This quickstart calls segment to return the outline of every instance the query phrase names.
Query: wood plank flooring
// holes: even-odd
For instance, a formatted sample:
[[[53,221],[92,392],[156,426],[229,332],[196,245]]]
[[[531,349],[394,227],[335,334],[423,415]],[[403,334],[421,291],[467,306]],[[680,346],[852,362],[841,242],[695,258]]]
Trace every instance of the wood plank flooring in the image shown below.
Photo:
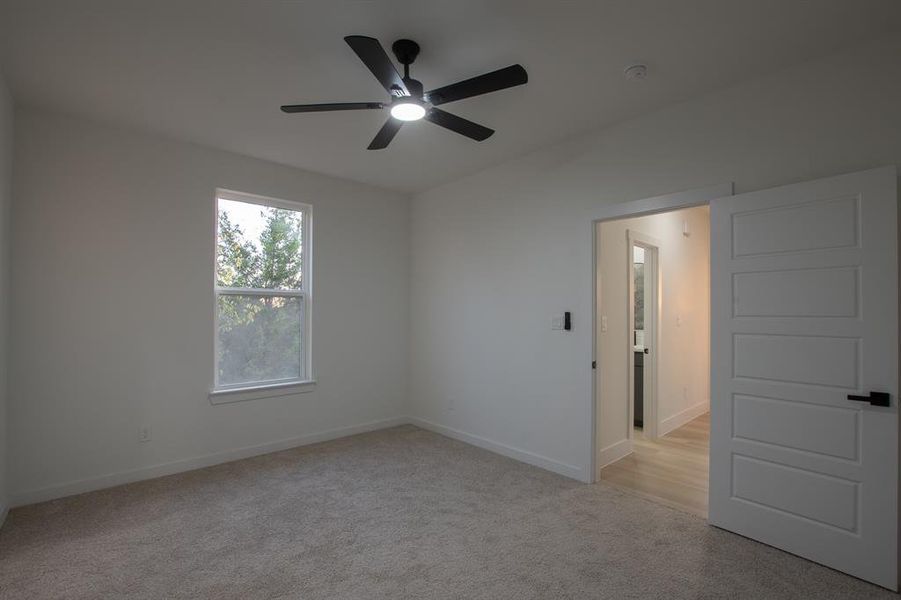
[[[635,429],[632,454],[602,469],[600,473],[600,479],[624,490],[687,512],[706,518],[708,513],[709,449],[709,413],[697,418],[678,429],[653,441],[643,437],[641,430]]]

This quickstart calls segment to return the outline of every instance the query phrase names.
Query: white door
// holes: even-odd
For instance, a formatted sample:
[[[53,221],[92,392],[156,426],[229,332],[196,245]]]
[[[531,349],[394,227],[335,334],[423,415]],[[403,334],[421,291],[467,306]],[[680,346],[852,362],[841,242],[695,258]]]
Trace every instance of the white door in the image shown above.
[[[898,570],[898,228],[896,172],[893,166],[719,199],[711,203],[712,378],[710,500],[710,523],[897,591]],[[889,394],[890,406],[881,406],[882,394]]]

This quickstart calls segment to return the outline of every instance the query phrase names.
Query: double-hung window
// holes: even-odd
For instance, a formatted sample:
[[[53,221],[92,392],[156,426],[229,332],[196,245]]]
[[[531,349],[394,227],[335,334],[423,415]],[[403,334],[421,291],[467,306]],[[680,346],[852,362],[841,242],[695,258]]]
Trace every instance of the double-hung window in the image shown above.
[[[310,338],[311,288],[310,235],[311,209],[309,205],[246,194],[219,190],[216,199],[216,234],[215,295],[216,309],[214,394],[287,387],[311,381]]]

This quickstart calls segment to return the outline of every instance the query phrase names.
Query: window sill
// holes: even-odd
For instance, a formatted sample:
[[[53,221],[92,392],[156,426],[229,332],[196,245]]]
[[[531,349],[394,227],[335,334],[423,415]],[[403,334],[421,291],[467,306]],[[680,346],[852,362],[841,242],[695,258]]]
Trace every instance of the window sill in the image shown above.
[[[209,393],[210,404],[225,404],[250,400],[284,396],[315,391],[316,385],[316,380],[306,380],[280,384],[263,385],[219,390],[214,390]]]

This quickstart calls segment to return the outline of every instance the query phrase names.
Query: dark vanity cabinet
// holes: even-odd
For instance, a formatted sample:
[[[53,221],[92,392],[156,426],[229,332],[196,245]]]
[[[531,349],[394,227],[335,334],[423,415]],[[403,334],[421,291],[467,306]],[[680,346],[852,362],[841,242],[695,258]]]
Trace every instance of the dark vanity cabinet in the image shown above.
[[[643,371],[644,367],[644,360],[645,354],[641,351],[634,351],[634,426],[639,427],[643,427],[643,393],[644,375]]]

